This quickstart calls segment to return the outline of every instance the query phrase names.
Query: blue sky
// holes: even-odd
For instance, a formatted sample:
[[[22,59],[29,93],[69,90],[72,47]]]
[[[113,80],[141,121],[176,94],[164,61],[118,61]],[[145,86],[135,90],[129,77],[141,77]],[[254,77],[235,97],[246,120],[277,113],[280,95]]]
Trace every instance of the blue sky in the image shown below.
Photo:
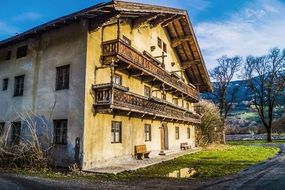
[[[135,0],[138,2],[149,3],[187,9],[189,13],[192,22],[208,68],[213,68],[216,64],[216,59],[223,55],[233,56],[238,55],[245,56],[250,54],[255,55],[265,54],[267,50],[274,47],[285,48],[285,0]],[[93,5],[103,1],[97,0],[51,0],[47,1],[31,0],[2,0],[0,8],[0,40],[3,40],[14,35],[25,31],[31,28],[51,20]]]

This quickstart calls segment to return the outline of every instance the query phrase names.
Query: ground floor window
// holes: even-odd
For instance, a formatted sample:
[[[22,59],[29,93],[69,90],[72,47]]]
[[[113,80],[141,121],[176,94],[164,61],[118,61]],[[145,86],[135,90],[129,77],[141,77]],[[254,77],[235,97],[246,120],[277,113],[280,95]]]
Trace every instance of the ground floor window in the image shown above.
[[[190,128],[187,128],[187,138],[190,139],[191,133],[190,132]]]
[[[59,120],[54,120],[54,143],[57,144],[61,144],[66,145],[67,143],[67,126],[68,120],[66,119],[63,119]]]
[[[4,131],[5,123],[6,122],[0,122],[0,135],[2,135]]]
[[[145,141],[151,141],[151,125],[149,124],[145,124],[145,128],[144,126],[145,132]]]
[[[121,143],[122,141],[122,124],[121,122],[113,121],[112,120],[111,135],[111,143]]]
[[[20,121],[18,122],[13,122],[12,125],[12,138],[11,140],[12,144],[17,145],[20,143],[21,127],[21,123]]]
[[[179,127],[175,127],[175,138],[178,139],[179,139]]]

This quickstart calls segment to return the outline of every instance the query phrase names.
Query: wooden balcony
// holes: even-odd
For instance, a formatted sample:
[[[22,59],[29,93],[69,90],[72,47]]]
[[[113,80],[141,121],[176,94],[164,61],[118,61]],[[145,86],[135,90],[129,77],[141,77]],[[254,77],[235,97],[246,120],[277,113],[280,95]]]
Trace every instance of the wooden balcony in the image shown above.
[[[185,83],[180,79],[170,73],[163,68],[156,62],[152,59],[149,58],[143,54],[121,40],[113,40],[111,41],[103,42],[102,46],[103,50],[102,60],[104,64],[109,64],[113,61],[117,62],[119,66],[118,68],[128,70],[131,75],[139,76],[146,82],[150,82],[153,84],[158,84],[162,88],[163,84],[165,86],[165,90],[175,94],[181,97],[183,97],[192,102],[198,102],[199,98],[199,92],[193,87]]]
[[[161,100],[156,100],[156,98],[149,98],[136,94],[129,92],[127,88],[113,84],[107,83],[108,84],[94,85],[93,88],[95,91],[95,103],[94,107],[96,113],[113,113],[126,115],[130,117],[138,117],[143,118],[156,119],[166,121],[172,121],[184,123],[200,124],[200,115],[194,113],[181,107],[175,105]]]

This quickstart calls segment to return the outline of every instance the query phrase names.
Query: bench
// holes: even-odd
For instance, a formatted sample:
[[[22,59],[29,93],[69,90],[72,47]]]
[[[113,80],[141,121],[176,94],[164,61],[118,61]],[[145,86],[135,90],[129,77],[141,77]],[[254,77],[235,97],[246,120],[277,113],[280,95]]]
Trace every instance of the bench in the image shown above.
[[[150,151],[147,151],[146,149],[146,145],[136,145],[135,148],[135,157],[136,155],[137,159],[142,160],[142,157],[147,158],[149,158]]]
[[[186,150],[191,148],[190,144],[189,146],[187,142],[182,142],[184,143],[180,143],[180,149],[182,150]]]

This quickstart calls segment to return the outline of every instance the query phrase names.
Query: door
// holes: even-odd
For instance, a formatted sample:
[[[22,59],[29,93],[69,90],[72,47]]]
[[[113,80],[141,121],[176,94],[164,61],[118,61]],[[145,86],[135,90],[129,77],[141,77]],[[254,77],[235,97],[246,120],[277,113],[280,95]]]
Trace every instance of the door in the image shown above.
[[[161,150],[167,150],[169,148],[168,145],[168,128],[166,123],[163,123],[161,127]]]

